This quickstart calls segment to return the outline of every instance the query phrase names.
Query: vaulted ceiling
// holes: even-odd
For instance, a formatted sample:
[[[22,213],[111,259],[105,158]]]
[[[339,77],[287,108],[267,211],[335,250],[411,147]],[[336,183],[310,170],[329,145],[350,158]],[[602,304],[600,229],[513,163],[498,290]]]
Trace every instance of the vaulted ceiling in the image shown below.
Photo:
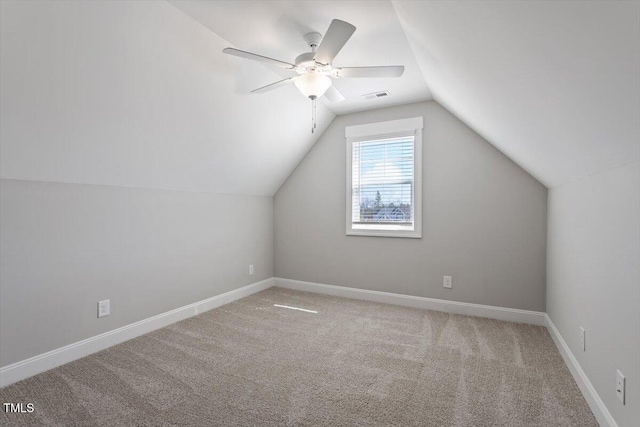
[[[336,115],[434,98],[548,187],[555,186],[640,158],[640,2],[518,1],[237,1],[105,2],[43,1],[15,2],[2,0],[0,85],[2,91],[1,174],[8,178],[241,194],[272,195]],[[282,78],[279,70],[221,53],[229,45],[291,62],[308,48],[301,36],[310,31],[324,32],[334,17],[355,24],[357,31],[333,62],[336,66],[405,65],[407,72],[399,79],[344,79],[334,83],[348,98],[341,103],[319,102],[317,132],[310,132],[310,103],[292,86],[257,96],[249,91]],[[388,89],[390,97],[365,101],[363,94]]]
[[[232,194],[272,195],[334,117],[334,113],[318,104],[318,130],[311,134],[311,103],[293,87],[281,88],[275,96],[256,96],[248,92],[268,79],[277,79],[277,75],[259,64],[225,55],[221,50],[230,43],[165,1],[0,1],[0,33],[1,143],[1,178]]]
[[[409,40],[424,77],[436,100],[456,115],[545,185],[551,187],[587,176],[639,158],[640,152],[640,2],[597,1],[393,1],[395,9]]]
[[[323,35],[334,17],[356,25],[356,31],[336,57],[332,64],[341,66],[405,65],[405,72],[401,78],[369,78],[333,80],[334,85],[345,97],[344,102],[330,103],[323,96],[322,101],[334,114],[340,114],[431,99],[431,95],[393,6],[390,1],[355,0],[344,1],[309,0],[301,1],[268,1],[260,0],[246,1],[222,0],[207,2],[196,0],[169,0],[176,6],[239,49],[246,50],[292,63],[297,56],[310,50],[303,38],[308,32],[318,32]],[[371,100],[363,99],[361,95],[386,90],[391,94],[388,98]],[[274,82],[273,76],[261,72],[258,76],[265,85]],[[277,96],[270,92],[260,96],[268,97]]]

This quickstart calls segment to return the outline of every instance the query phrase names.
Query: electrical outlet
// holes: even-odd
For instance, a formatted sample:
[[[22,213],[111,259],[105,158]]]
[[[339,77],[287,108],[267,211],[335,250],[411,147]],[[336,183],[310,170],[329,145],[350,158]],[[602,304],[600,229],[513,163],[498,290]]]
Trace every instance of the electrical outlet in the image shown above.
[[[616,394],[618,398],[623,405],[625,404],[625,391],[626,379],[622,373],[618,370],[616,372]]]
[[[110,315],[110,300],[104,300],[98,302],[98,318]]]
[[[444,276],[443,281],[443,287],[446,288],[451,289],[452,287],[452,276]]]
[[[253,275],[254,273],[254,265],[252,264],[250,265],[249,265],[248,269],[248,273],[249,275]]]
[[[580,340],[582,351],[586,351],[585,331],[586,330],[582,327],[580,327]]]

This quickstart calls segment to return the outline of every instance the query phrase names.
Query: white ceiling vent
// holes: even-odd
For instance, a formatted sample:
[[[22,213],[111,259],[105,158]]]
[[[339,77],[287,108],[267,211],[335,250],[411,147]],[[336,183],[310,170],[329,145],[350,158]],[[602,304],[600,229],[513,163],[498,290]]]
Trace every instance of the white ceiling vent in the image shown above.
[[[390,95],[389,91],[385,90],[383,91],[382,91],[366,94],[365,94],[361,96],[365,99],[373,99],[377,98],[386,97],[390,96]]]

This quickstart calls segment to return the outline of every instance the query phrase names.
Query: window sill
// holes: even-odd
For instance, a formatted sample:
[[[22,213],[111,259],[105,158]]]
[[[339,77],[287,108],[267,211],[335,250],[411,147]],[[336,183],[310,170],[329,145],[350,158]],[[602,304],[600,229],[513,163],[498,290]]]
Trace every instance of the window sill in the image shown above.
[[[382,237],[407,238],[413,238],[417,239],[422,238],[421,232],[417,231],[388,230],[384,230],[360,229],[350,229],[346,231],[346,236]]]

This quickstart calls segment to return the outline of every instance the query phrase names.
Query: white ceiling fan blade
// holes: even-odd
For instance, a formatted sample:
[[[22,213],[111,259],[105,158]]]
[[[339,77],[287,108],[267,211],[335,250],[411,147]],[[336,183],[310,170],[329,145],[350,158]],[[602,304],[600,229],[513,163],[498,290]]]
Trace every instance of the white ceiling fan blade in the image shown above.
[[[291,77],[293,78],[284,79],[276,82],[256,89],[251,91],[251,93],[264,93],[282,86],[284,86],[289,83],[293,82],[293,80],[297,77]]]
[[[285,69],[293,70],[297,67],[293,64],[256,54],[240,50],[233,48],[226,48],[222,51],[227,54],[243,58],[269,63]]]
[[[373,66],[369,67],[350,67],[334,68],[335,77],[342,78],[377,77],[401,77],[404,71],[404,66]]]
[[[316,52],[314,60],[322,64],[330,64],[338,53],[343,47],[355,31],[356,27],[344,21],[333,19]]]
[[[331,85],[324,94],[329,101],[332,102],[340,102],[345,100],[344,96],[335,86]]]

